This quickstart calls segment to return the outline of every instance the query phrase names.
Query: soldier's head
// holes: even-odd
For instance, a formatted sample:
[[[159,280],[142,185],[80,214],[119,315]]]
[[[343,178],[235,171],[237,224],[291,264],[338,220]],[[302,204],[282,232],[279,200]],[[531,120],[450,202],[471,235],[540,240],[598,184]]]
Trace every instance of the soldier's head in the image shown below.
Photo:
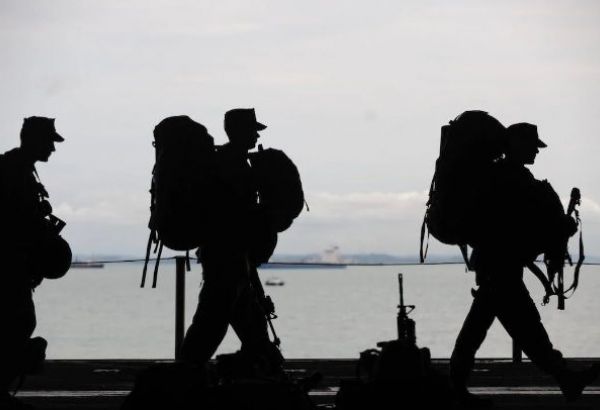
[[[32,116],[24,119],[23,125],[20,133],[21,147],[34,161],[40,161],[44,162],[48,161],[51,153],[55,151],[55,142],[64,142],[64,138],[56,132],[53,118]]]
[[[257,140],[260,136],[257,132],[266,129],[266,126],[258,122],[257,122],[254,108],[250,108],[246,109],[242,108],[237,108],[226,112],[224,119],[224,127],[230,142],[241,149],[249,150],[255,147]]]
[[[535,160],[536,156],[539,152],[539,148],[544,148],[548,146],[538,137],[537,126],[529,123],[517,123],[507,127],[507,146],[506,155],[508,159],[525,164],[533,164]]]

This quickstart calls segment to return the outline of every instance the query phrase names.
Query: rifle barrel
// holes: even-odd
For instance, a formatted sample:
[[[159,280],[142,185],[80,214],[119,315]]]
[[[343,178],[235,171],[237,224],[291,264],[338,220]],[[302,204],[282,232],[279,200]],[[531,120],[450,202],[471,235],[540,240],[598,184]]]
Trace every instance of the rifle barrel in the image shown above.
[[[402,273],[399,273],[398,276],[399,285],[400,301],[400,306],[401,308],[404,307],[403,294],[403,277]]]

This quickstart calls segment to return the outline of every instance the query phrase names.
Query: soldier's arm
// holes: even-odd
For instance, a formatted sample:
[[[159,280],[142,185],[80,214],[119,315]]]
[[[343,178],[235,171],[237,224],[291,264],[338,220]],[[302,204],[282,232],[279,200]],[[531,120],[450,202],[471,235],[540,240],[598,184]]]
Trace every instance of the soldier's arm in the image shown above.
[[[5,222],[5,232],[16,245],[23,247],[31,247],[35,245],[44,231],[46,226],[43,215],[40,214],[39,203],[36,193],[32,191],[30,182],[24,174],[15,172],[5,175],[3,187],[2,186],[4,196],[2,209],[3,213],[2,218]]]

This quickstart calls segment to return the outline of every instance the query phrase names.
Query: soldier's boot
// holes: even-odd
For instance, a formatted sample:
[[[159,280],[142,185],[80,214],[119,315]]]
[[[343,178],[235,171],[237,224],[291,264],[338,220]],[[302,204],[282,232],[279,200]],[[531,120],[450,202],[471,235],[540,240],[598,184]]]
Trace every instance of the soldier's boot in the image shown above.
[[[558,374],[557,379],[560,388],[567,402],[572,402],[576,400],[581,396],[584,388],[598,378],[600,374],[600,364],[594,364],[587,369],[576,371],[565,369]]]
[[[35,374],[40,373],[43,369],[44,364],[46,356],[46,349],[48,344],[46,340],[41,337],[35,337],[30,339],[29,340],[25,348],[25,354],[23,372],[25,374]]]
[[[257,356],[257,373],[262,377],[269,378],[278,381],[283,381],[287,380],[287,375],[285,374],[283,365],[285,361],[278,347],[270,341],[264,345]]]
[[[468,391],[467,386],[468,377],[471,370],[472,364],[466,364],[470,361],[462,360],[457,360],[453,352],[453,356],[451,361],[450,376],[454,401],[456,405],[456,409],[485,409],[493,407],[493,401],[489,398],[485,398],[474,394]]]

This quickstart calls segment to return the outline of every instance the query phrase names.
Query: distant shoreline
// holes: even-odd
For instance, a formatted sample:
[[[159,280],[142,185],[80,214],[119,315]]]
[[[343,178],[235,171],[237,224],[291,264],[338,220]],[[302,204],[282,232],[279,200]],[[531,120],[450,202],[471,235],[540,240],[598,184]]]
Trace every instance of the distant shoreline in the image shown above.
[[[418,256],[399,256],[387,254],[377,254],[373,253],[359,254],[341,254],[341,263],[331,263],[318,261],[318,253],[310,254],[288,254],[274,255],[268,263],[268,268],[272,265],[288,265],[292,268],[299,266],[320,266],[324,268],[343,266],[361,265],[365,266],[406,265],[419,265],[421,264]],[[144,263],[144,257],[123,255],[76,255],[73,261],[87,261],[83,263],[97,263],[101,264],[112,263]],[[464,262],[460,255],[433,254],[426,257],[426,264],[459,264]],[[600,264],[600,257],[592,256],[587,256],[584,264]],[[172,263],[176,254],[169,254],[162,257],[160,263]],[[196,256],[190,253],[190,260],[192,264],[196,263]],[[176,256],[184,256],[183,253]]]

